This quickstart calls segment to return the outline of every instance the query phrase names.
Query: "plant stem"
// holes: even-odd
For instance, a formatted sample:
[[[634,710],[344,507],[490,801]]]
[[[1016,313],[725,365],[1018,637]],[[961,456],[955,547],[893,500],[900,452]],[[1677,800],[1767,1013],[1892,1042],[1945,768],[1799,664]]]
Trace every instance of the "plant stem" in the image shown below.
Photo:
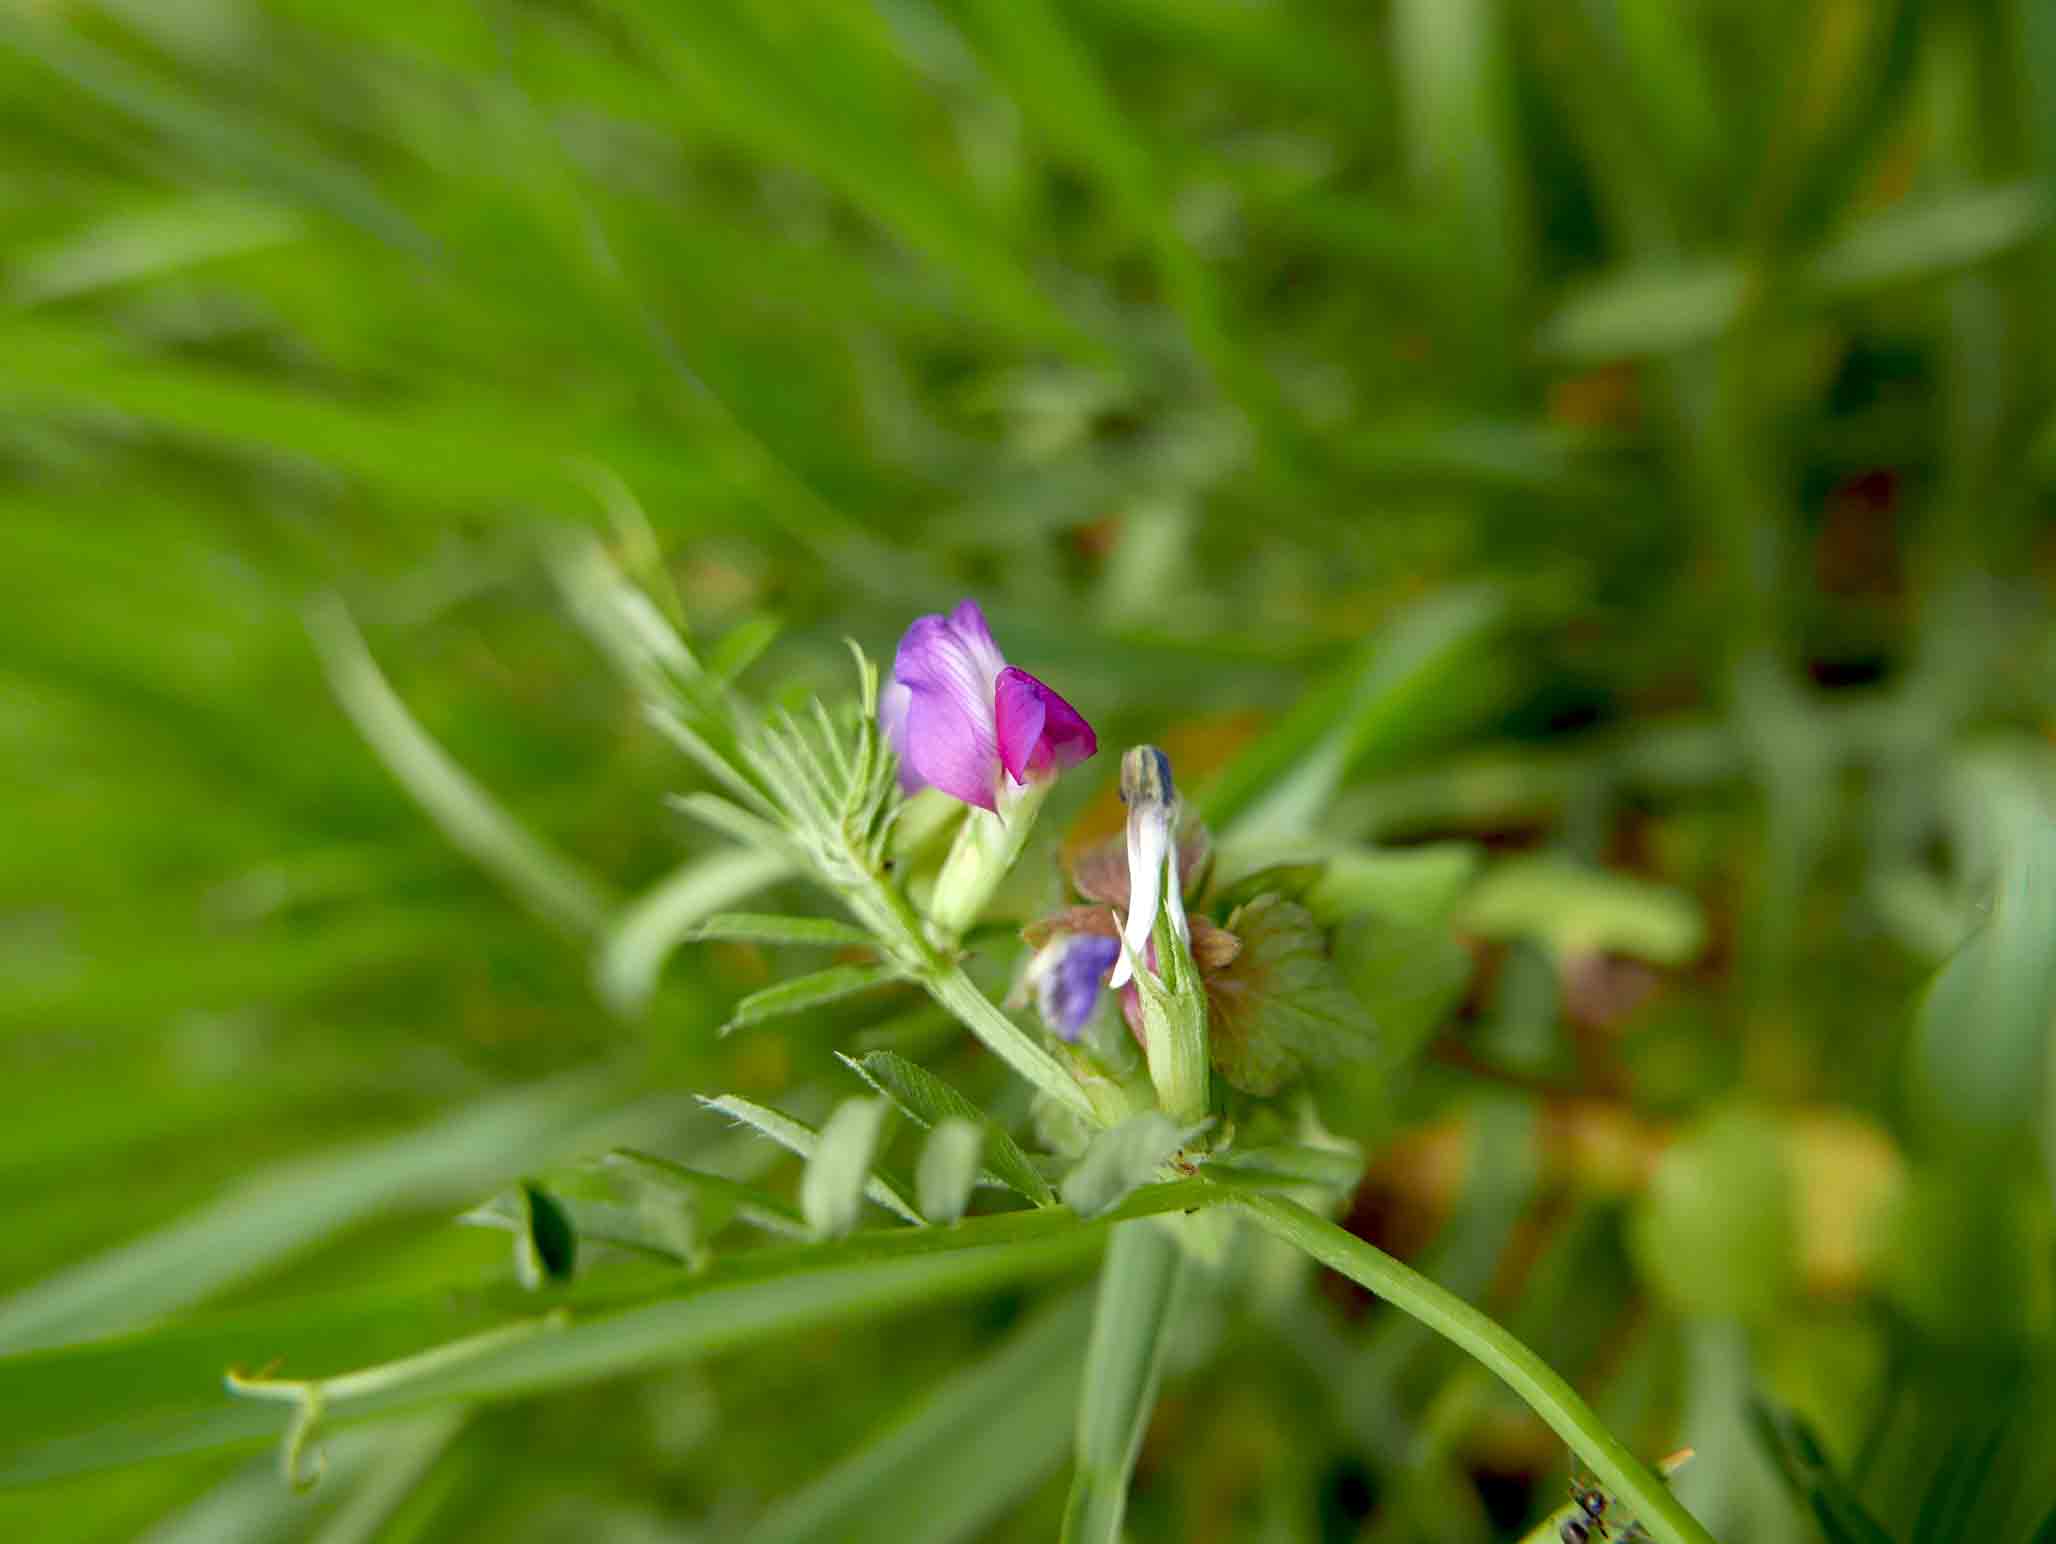
[[[1054,779],[1037,778],[1022,786],[1002,791],[998,812],[970,808],[939,874],[928,910],[930,920],[942,942],[953,943],[975,923],[1001,882],[1018,861]]]
[[[1599,1480],[1660,1544],[1714,1544],[1710,1533],[1690,1515],[1662,1482],[1605,1429],[1594,1412],[1558,1374],[1494,1320],[1395,1259],[1293,1201],[1273,1196],[1239,1192],[1234,1199],[1264,1228],[1374,1292],[1467,1352],[1500,1378],[1574,1450]]]
[[[994,1005],[956,963],[938,963],[920,977],[924,986],[938,1003],[964,1023],[980,1040],[1018,1074],[1087,1121],[1095,1130],[1102,1124],[1098,1112],[1079,1084],[1056,1060]]]
[[[1075,1470],[1062,1533],[1063,1544],[1118,1544],[1129,1481],[1155,1399],[1161,1365],[1163,1334],[1174,1300],[1183,1255],[1177,1240],[1157,1223],[1140,1220],[1119,1225],[1113,1232],[1101,1273],[1078,1410]]]

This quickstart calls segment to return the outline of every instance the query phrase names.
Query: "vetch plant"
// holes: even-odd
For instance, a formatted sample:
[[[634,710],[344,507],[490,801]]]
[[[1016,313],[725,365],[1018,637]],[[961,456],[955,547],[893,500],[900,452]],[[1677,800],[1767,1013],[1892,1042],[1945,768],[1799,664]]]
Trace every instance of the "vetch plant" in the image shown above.
[[[511,1229],[532,1290],[575,1295],[595,1253],[624,1250],[673,1264],[700,1284],[684,1304],[742,1298],[788,1280],[831,1295],[869,1269],[911,1284],[954,1268],[1042,1270],[1052,1251],[1096,1249],[1100,1229],[1118,1230],[1105,1260],[1079,1413],[1077,1465],[1065,1537],[1110,1543],[1119,1536],[1128,1478],[1154,1395],[1160,1348],[1194,1232],[1160,1220],[1197,1211],[1246,1221],[1376,1292],[1498,1373],[1661,1544],[1706,1544],[1707,1535],[1556,1374],[1486,1314],[1323,1217],[1361,1161],[1322,1129],[1309,1095],[1314,1080],[1379,1059],[1377,1025],[1335,959],[1336,892],[1321,863],[1259,866],[1221,884],[1210,833],[1181,803],[1170,758],[1155,746],[1132,747],[1120,761],[1125,832],[1068,864],[1074,901],[1023,930],[1029,951],[1012,1000],[1036,1013],[1018,1021],[967,973],[961,946],[1015,866],[1054,780],[1094,755],[1097,736],[1070,701],[1002,656],[975,601],[915,621],[901,641],[888,682],[854,645],[857,691],[840,704],[763,713],[707,666],[594,547],[573,554],[562,570],[576,610],[643,698],[650,718],[714,785],[675,799],[680,811],[812,880],[848,919],[736,912],[707,916],[688,936],[844,949],[845,962],[763,988],[736,1006],[732,1029],[799,1012],[894,981],[918,986],[1034,1089],[1042,1152],[930,1071],[890,1051],[843,1059],[865,1085],[818,1126],[730,1094],[708,1107],[805,1160],[799,1204],[653,1156],[618,1151],[599,1164],[530,1180],[467,1219]],[[289,1445],[293,1473],[305,1473],[316,1420],[356,1395],[388,1402],[408,1379],[491,1388],[497,1372],[434,1355],[318,1382],[230,1381],[236,1393],[301,1398]],[[638,1342],[608,1319],[633,1313],[616,1302],[590,1319],[550,1318],[547,1340],[508,1342],[517,1387],[610,1365]],[[896,828],[926,788],[962,805],[960,822],[933,871],[912,855],[939,847],[940,830],[903,845]],[[918,1132],[917,1184],[894,1179],[883,1161],[896,1119]],[[731,1223],[757,1227],[785,1242],[736,1254],[709,1244]],[[981,1211],[979,1190],[1017,1195],[1026,1207]]]

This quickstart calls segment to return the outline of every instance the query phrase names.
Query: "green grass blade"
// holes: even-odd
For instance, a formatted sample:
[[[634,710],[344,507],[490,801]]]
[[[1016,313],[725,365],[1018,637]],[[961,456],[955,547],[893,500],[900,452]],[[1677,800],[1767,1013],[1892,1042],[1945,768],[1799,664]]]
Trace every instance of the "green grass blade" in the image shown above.
[[[987,1357],[927,1392],[879,1437],[776,1505],[744,1536],[748,1544],[792,1544],[833,1539],[851,1544],[946,1544],[975,1537],[1057,1464],[1063,1456],[1067,1416],[1077,1399],[1090,1300],[1080,1293],[1040,1315]]]
[[[620,910],[605,926],[593,962],[594,986],[604,1001],[625,1017],[639,1017],[654,993],[666,959],[679,942],[709,937],[736,937],[734,932],[714,932],[714,925],[727,919],[718,914],[721,908],[792,875],[795,866],[781,851],[737,848],[691,860]]]
[[[1923,283],[1998,259],[2029,244],[2048,228],[2050,209],[2045,189],[2031,183],[1950,193],[1862,217],[1797,264],[1792,281],[1797,302],[1814,306],[1842,305],[1874,292]],[[1663,268],[1641,266],[1585,282],[1543,323],[1537,346],[1547,358],[1570,363],[1598,363],[1679,352],[1718,338],[1742,317],[1747,288],[1747,273],[1738,261],[1717,261]]]
[[[1392,44],[1408,167],[1415,190],[1434,213],[1454,257],[1469,279],[1462,342],[1478,375],[1487,382],[1503,375],[1502,351],[1527,281],[1531,249],[1512,102],[1508,8],[1482,0],[1401,0],[1392,10]]]
[[[923,171],[924,158],[875,101],[865,101],[888,82],[867,77],[826,86],[812,75],[847,63],[832,54],[777,47],[752,20],[726,7],[696,7],[686,13],[639,3],[633,9],[641,43],[674,74],[690,102],[725,134],[772,161],[803,168],[922,252],[953,278],[984,320],[1032,340],[1081,346],[1083,337],[974,207]]]
[[[1174,1308],[1183,1251],[1165,1226],[1147,1220],[1121,1225],[1113,1234],[1101,1274],[1076,1421],[1075,1471],[1064,1518],[1063,1544],[1119,1544],[1129,1482],[1155,1402],[1166,1327]]]
[[[669,1267],[619,1284],[578,1282],[558,1299],[576,1314],[572,1323],[369,1398],[334,1403],[334,1419],[514,1396],[574,1385],[742,1347],[824,1324],[846,1324],[1075,1270],[1097,1253],[1107,1223],[1221,1203],[1230,1192],[1195,1181],[1145,1187],[1108,1215],[1088,1223],[1061,1209],[1025,1210],[966,1220],[955,1227],[862,1230],[840,1241],[753,1249],[717,1261],[705,1275],[684,1281]],[[533,1314],[534,1299],[509,1286],[464,1302],[447,1293],[270,1308],[115,1340],[0,1359],[0,1490],[171,1455],[252,1446],[279,1435],[278,1409],[230,1396],[220,1385],[223,1368],[278,1361],[295,1376],[334,1374],[378,1356],[400,1358],[421,1350],[426,1336],[470,1336]]]
[[[432,257],[435,247],[425,231],[353,169],[339,163],[280,123],[238,117],[233,111],[148,76],[119,57],[84,40],[76,31],[30,20],[18,13],[0,13],[0,46],[33,59],[86,94],[185,147],[201,163],[231,167],[289,197],[328,212],[417,257]]]
[[[602,1105],[606,1082],[584,1076],[484,1104],[414,1133],[283,1165],[247,1181],[206,1210],[21,1291],[0,1304],[0,1350],[12,1352],[110,1333],[194,1304],[289,1258],[355,1223],[400,1209],[455,1205],[497,1185],[566,1137]]]
[[[521,826],[422,729],[384,678],[344,604],[333,596],[319,600],[308,610],[308,626],[336,696],[373,750],[452,842],[499,879],[543,918],[577,934],[595,934],[602,928],[609,904],[600,885]]]
[[[1367,754],[1391,751],[1434,718],[1423,709],[1467,663],[1504,614],[1504,601],[1489,589],[1451,591],[1396,618],[1259,740],[1203,787],[1198,800],[1206,820],[1239,842],[1303,835],[1331,801],[1346,774]]]

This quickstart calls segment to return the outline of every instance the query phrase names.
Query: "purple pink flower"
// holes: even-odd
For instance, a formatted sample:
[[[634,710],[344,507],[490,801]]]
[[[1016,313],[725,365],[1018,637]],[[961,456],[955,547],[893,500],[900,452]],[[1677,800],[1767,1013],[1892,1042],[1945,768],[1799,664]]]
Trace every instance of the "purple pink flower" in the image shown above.
[[[1048,778],[1096,753],[1096,737],[1089,723],[1062,697],[1029,673],[1007,664],[996,646],[979,605],[967,598],[949,614],[917,618],[900,641],[890,681],[880,694],[880,725],[899,756],[902,786],[909,794],[930,785],[967,804],[997,812],[1003,774],[1017,785]]]

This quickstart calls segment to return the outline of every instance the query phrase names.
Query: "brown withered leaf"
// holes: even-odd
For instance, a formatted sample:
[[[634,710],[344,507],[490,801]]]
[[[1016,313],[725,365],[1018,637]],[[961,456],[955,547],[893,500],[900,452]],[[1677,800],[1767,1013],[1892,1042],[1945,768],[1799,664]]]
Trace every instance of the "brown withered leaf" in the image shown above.
[[[1238,957],[1242,942],[1235,933],[1215,925],[1203,917],[1194,916],[1189,919],[1191,933],[1190,946],[1194,961],[1203,976],[1226,968]]]
[[[1351,990],[1329,954],[1327,936],[1304,907],[1275,894],[1258,896],[1230,917],[1228,927],[1240,942],[1236,958],[1205,977],[1210,1009],[1209,1048],[1214,1067],[1234,1087],[1256,1095],[1275,1094],[1308,1070],[1375,1054],[1377,1033],[1369,1011]]]
[[[1022,938],[1032,948],[1041,949],[1058,933],[1091,934],[1106,937],[1117,937],[1119,932],[1111,910],[1105,905],[1081,905],[1070,907],[1023,926]]]

